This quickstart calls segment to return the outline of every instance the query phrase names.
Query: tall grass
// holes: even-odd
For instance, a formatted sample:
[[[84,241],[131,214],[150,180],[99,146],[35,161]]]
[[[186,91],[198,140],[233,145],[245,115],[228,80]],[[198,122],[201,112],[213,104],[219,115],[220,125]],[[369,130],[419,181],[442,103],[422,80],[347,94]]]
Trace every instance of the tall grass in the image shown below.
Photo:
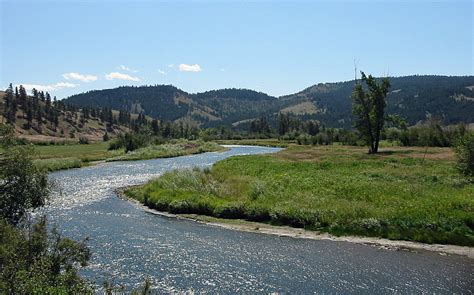
[[[158,145],[152,145],[145,147],[132,151],[130,151],[126,154],[108,159],[107,161],[118,161],[141,160],[157,158],[164,158],[181,156],[185,155],[201,153],[206,152],[219,151],[224,149],[217,144],[212,142],[194,141],[196,142],[184,141],[175,141],[177,142]]]
[[[287,150],[274,155],[243,156],[233,157],[217,163],[210,171],[190,170],[170,172],[142,187],[130,189],[127,194],[152,208],[175,213],[194,213],[226,218],[238,218],[306,228],[339,235],[350,234],[409,240],[430,243],[444,243],[474,246],[474,185],[459,179],[451,151],[443,149],[435,149],[422,160],[423,153],[415,149],[397,149],[369,157],[364,149],[351,147],[335,146],[330,147],[291,147]]]
[[[52,171],[68,169],[75,168],[80,168],[82,165],[82,160],[78,158],[54,158],[50,159],[38,159],[34,160],[34,164],[41,169],[43,169],[47,171]]]

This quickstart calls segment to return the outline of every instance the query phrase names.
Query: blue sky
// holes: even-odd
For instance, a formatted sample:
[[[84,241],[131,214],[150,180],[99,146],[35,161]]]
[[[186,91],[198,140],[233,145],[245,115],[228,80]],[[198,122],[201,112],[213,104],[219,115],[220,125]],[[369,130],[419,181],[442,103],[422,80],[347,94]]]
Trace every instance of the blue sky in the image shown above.
[[[121,85],[172,84],[188,92],[194,92],[227,87],[250,88],[277,96],[296,92],[316,83],[349,80],[354,77],[354,59],[360,69],[373,74],[395,76],[417,74],[473,75],[473,5],[471,1],[279,1],[241,2],[219,1],[169,2],[147,1],[16,1],[0,0],[1,25],[0,54],[0,87],[6,87],[8,83],[23,84],[48,90],[59,98],[93,89],[113,88]]]

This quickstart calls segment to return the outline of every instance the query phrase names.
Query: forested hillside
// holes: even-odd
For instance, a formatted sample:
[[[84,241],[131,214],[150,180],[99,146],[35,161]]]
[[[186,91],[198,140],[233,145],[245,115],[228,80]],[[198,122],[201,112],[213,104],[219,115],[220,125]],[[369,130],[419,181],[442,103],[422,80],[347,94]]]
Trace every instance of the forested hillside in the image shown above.
[[[182,121],[207,127],[221,125],[236,126],[264,116],[271,122],[275,120],[279,112],[290,113],[304,120],[315,119],[330,127],[348,127],[352,126],[351,97],[354,81],[316,84],[298,93],[277,98],[263,93],[245,89],[223,89],[194,94],[190,94],[171,85],[162,85],[134,87],[130,86],[104,90],[93,91],[71,96],[64,101],[74,106],[104,107],[148,115],[163,120]],[[443,76],[408,76],[390,78],[392,87],[387,99],[388,103],[387,110],[389,114],[397,114],[404,118],[411,125],[423,120],[429,116],[438,118],[446,124],[461,122],[474,123],[474,76],[453,77]]]
[[[0,91],[0,123],[7,123],[13,125],[17,136],[33,141],[68,141],[86,143],[90,140],[95,141],[108,139],[123,133],[143,131],[147,134],[153,134],[167,139],[172,138],[197,138],[199,130],[196,125],[181,121],[161,120],[152,118],[143,114],[141,110],[133,110],[137,113],[121,110],[116,110],[109,107],[96,104],[79,107],[68,103],[64,100],[52,99],[49,93],[33,89],[30,96],[22,85],[14,88],[11,83],[5,92]]]
[[[118,123],[116,119],[118,113],[109,108],[91,108],[87,107],[80,109],[74,106],[70,106],[61,101],[51,97],[49,93],[33,89],[32,95],[28,95],[26,89],[21,85],[13,90],[12,85],[4,92],[0,92],[0,123],[9,123],[14,126],[16,135],[20,137],[35,141],[43,141],[52,140],[56,141],[62,138],[64,141],[91,140],[101,140],[106,133],[111,137],[123,132],[129,131],[130,127]]]
[[[437,76],[409,76],[405,77],[390,78],[391,88],[387,100],[387,114],[399,114],[411,125],[415,124],[429,116],[435,117],[441,120],[446,124],[465,122],[469,123],[474,122],[474,76],[457,77]],[[312,102],[318,111],[314,114],[305,114],[304,116],[319,120],[332,127],[351,127],[351,96],[354,85],[354,81],[347,82],[327,83],[314,85],[298,93],[280,98],[287,100],[306,99]]]

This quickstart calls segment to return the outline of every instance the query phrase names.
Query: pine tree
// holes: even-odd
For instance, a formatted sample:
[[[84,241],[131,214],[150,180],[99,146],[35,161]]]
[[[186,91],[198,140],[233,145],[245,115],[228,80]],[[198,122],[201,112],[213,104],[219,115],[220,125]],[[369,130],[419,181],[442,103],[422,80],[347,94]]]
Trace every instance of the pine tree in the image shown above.
[[[5,98],[5,108],[4,113],[8,123],[13,123],[11,119],[11,112],[13,100],[14,99],[13,94],[13,90],[11,82],[10,84],[6,91]]]

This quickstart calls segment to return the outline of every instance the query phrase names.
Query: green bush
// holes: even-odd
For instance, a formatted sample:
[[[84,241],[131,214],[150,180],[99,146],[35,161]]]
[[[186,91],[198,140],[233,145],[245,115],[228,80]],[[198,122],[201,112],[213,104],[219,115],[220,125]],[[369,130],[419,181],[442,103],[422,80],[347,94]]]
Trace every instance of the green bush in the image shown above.
[[[80,137],[79,140],[79,144],[89,144],[89,139],[86,137]]]
[[[469,133],[459,138],[459,139],[455,147],[455,149],[458,159],[458,168],[462,174],[468,177],[474,177],[474,133]]]

